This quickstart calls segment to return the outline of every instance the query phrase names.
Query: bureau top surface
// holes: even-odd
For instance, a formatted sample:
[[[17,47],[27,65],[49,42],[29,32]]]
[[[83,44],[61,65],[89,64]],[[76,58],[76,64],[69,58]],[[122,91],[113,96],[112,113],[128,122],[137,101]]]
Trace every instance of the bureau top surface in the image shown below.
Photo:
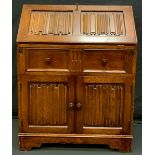
[[[132,8],[131,6],[110,6],[112,5],[107,6],[85,5],[24,5],[22,11],[18,33],[17,38],[17,42],[24,43],[30,42],[43,43],[91,43],[124,44],[136,44],[137,42],[134,20]]]

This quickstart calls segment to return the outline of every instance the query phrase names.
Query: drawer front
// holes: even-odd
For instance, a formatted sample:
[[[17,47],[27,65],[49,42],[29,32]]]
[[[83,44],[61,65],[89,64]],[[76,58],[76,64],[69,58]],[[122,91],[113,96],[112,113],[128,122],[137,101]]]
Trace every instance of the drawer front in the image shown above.
[[[68,50],[60,49],[26,49],[26,70],[29,71],[68,71]]]
[[[83,61],[84,72],[110,72],[125,73],[126,71],[126,52],[121,50],[84,50]]]

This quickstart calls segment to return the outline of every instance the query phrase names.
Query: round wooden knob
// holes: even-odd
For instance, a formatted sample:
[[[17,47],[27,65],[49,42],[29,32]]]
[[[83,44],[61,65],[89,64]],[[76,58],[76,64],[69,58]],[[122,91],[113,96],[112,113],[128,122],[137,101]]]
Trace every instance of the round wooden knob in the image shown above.
[[[52,59],[48,57],[49,58],[45,58],[45,62],[48,66],[50,64]]]
[[[108,61],[108,59],[102,59],[102,65],[105,65],[103,66],[107,65]]]
[[[81,103],[77,103],[76,106],[76,107],[78,110],[81,109],[82,105]]]
[[[70,109],[74,109],[74,103],[70,102],[68,106]]]

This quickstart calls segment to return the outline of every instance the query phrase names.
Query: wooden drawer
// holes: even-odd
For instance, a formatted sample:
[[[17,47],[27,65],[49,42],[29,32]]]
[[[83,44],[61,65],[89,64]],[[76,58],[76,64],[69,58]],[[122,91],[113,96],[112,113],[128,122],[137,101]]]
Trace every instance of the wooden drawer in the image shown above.
[[[83,59],[83,64],[84,72],[110,72],[125,73],[126,71],[126,51],[122,50],[101,50],[103,49],[97,50],[99,49],[95,50],[87,49],[89,50],[84,50]]]
[[[27,49],[25,50],[26,54],[26,70],[29,71],[68,71],[68,50],[60,49]]]

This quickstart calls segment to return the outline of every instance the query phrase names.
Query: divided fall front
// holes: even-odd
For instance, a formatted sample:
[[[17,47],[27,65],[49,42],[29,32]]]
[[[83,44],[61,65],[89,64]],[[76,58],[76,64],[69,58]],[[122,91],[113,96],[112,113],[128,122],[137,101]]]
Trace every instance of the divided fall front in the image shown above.
[[[127,26],[125,20],[125,12],[130,13],[130,7],[125,7],[124,12],[122,7],[111,7],[111,12],[104,12],[106,7],[99,7],[101,10],[95,7],[96,12],[91,11],[92,8],[84,6],[79,6],[77,11],[77,6],[59,6],[25,5],[23,9],[17,41],[18,42],[17,53],[18,83],[18,97],[19,119],[19,137],[21,150],[29,150],[33,147],[38,147],[43,143],[60,143],[95,144],[108,144],[111,148],[118,149],[123,152],[127,152],[131,150],[132,131],[133,101],[135,79],[136,51],[136,44],[132,43],[132,36],[125,37],[128,32]],[[78,25],[74,28],[76,22],[75,18],[80,19],[79,26],[82,28],[78,30]],[[100,44],[93,42],[93,38],[101,39]],[[29,28],[27,35],[23,24]],[[23,19],[29,12],[28,21]],[[108,44],[112,39],[116,44]],[[124,38],[124,44],[118,42]],[[74,39],[76,44],[71,44]],[[89,12],[82,12],[82,9]],[[105,43],[104,38],[108,38]],[[68,14],[66,10],[70,9]],[[57,8],[58,12],[54,12]],[[129,43],[125,43],[128,39]],[[78,18],[80,14],[81,18]]]

